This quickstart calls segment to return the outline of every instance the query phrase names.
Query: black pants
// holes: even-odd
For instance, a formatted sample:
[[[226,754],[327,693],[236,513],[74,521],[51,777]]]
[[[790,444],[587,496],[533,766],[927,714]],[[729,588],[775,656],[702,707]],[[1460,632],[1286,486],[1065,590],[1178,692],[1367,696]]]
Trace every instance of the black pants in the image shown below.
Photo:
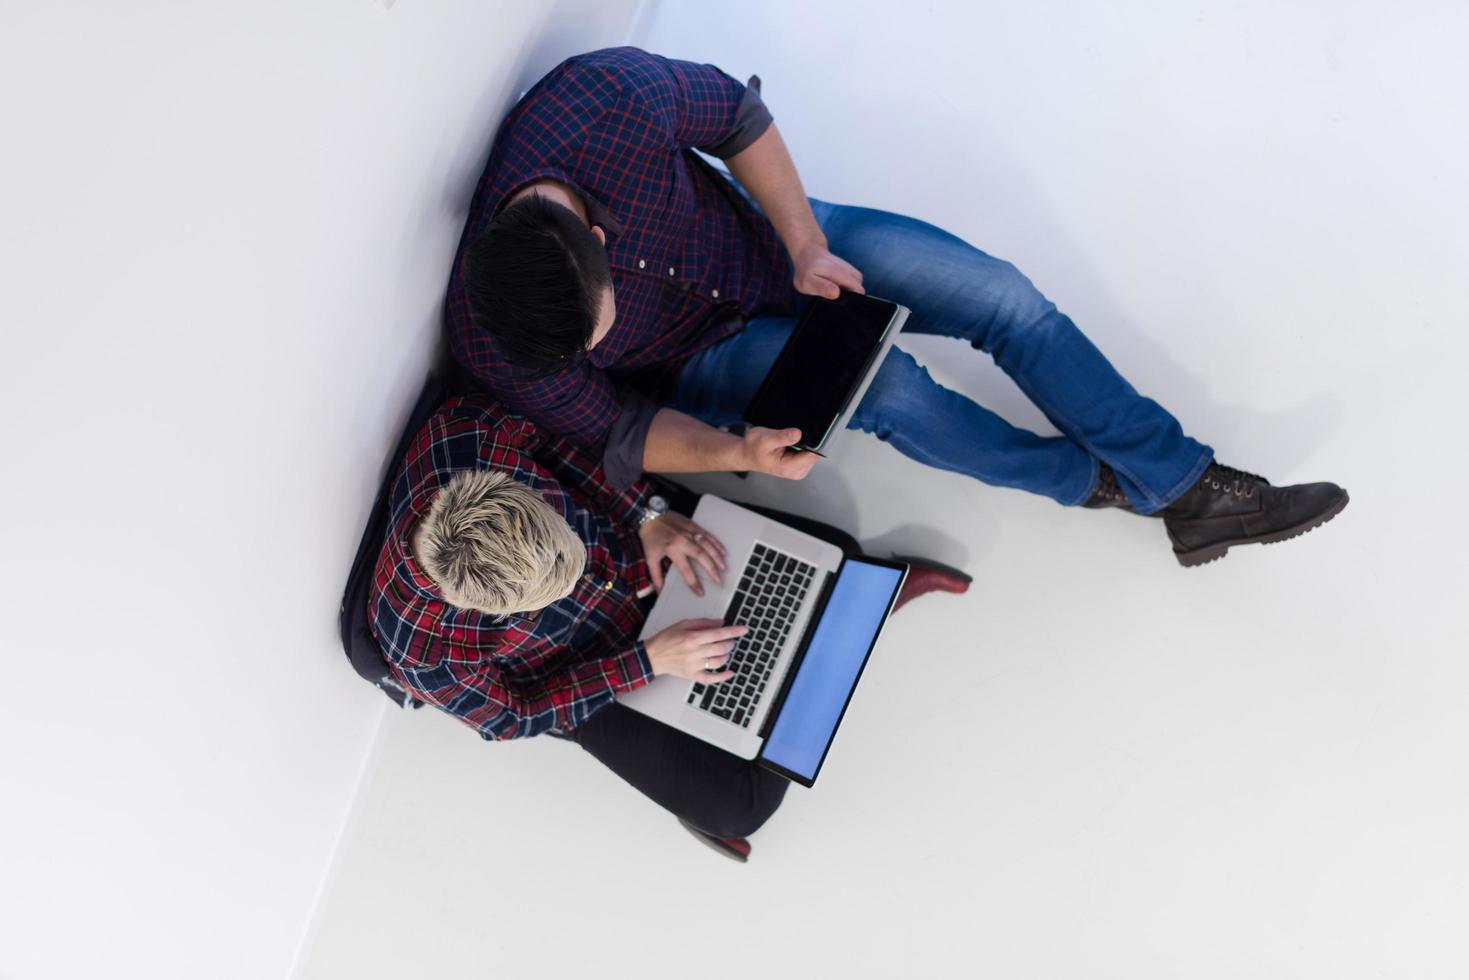
[[[570,734],[581,747],[654,802],[706,832],[725,837],[744,837],[756,831],[778,808],[790,783],[783,777],[616,703],[592,716]],[[750,508],[841,547],[846,554],[861,554],[856,539],[828,525],[763,508]],[[680,486],[662,485],[673,509],[689,515],[698,497]]]

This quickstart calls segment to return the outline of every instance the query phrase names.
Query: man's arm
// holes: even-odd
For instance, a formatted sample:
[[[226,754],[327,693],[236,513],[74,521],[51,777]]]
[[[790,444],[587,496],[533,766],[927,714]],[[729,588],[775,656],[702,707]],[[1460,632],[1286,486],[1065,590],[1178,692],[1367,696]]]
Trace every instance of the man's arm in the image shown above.
[[[663,473],[753,470],[788,479],[801,479],[807,475],[819,458],[814,453],[793,451],[789,448],[800,440],[800,431],[794,428],[778,430],[752,426],[742,437],[727,433],[674,409],[663,407],[654,415],[644,444],[643,467],[645,471]]]
[[[775,124],[771,123],[757,140],[725,161],[734,177],[750,192],[776,230],[791,255],[795,269],[794,282],[796,289],[803,293],[835,299],[841,289],[863,293],[861,273],[848,263],[830,253],[825,236],[815,219],[795,166]]]
[[[792,256],[795,267],[795,287],[806,294],[835,298],[841,288],[863,292],[860,272],[832,254],[810,208],[797,171],[759,91],[758,79],[752,78],[749,86],[742,85],[715,67],[665,58],[628,47],[599,52],[645,99],[654,117],[662,120],[672,138],[680,145],[696,147],[722,159],[763,209]]]

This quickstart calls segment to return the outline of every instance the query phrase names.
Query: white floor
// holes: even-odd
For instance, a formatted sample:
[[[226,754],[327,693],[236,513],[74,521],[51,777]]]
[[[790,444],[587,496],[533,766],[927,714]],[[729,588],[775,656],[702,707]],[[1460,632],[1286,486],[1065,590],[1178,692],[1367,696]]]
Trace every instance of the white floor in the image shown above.
[[[1463,520],[1469,476],[1458,438],[1466,345],[1469,79],[1460,54],[1469,19],[1455,4],[1210,3],[867,4],[758,2],[654,5],[638,40],[651,49],[756,74],[812,194],[919,214],[1016,263],[1072,316],[1140,389],[1162,401],[1227,461],[1285,482],[1331,478],[1349,487],[1354,502],[1336,522],[1288,545],[1242,550],[1204,569],[1180,570],[1156,521],[1080,511],[920,469],[886,447],[860,438],[801,485],[717,477],[702,485],[842,523],[875,551],[918,551],[964,566],[976,579],[967,597],[928,597],[898,616],[869,669],[816,791],[794,788],[742,868],[699,849],[669,818],[573,747],[548,740],[488,746],[442,715],[393,713],[322,907],[303,977],[320,980],[446,976],[1246,978],[1465,977],[1469,870]],[[945,380],[1039,431],[1047,425],[1000,373],[966,347],[930,339],[909,345]]]

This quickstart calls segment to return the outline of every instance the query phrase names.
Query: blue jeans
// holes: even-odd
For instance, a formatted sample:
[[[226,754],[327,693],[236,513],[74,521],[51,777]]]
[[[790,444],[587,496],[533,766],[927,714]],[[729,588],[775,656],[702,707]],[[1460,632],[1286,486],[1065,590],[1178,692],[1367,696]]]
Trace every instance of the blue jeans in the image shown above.
[[[867,292],[911,308],[904,333],[935,334],[960,339],[989,354],[1063,434],[1046,438],[1013,425],[963,395],[940,385],[899,345],[890,351],[848,427],[870,433],[921,463],[971,476],[988,484],[1019,488],[1072,506],[1086,501],[1097,481],[1099,460],[1109,464],[1138,513],[1159,511],[1189,488],[1212,460],[1212,450],[1184,434],[1178,422],[1157,403],[1140,395],[1066,316],[1057,310],[1013,265],[990,256],[937,227],[904,215],[810,200],[832,252],[862,271]],[[752,318],[742,332],[696,355],[682,368],[669,405],[714,425],[736,424],[792,329],[796,318]]]

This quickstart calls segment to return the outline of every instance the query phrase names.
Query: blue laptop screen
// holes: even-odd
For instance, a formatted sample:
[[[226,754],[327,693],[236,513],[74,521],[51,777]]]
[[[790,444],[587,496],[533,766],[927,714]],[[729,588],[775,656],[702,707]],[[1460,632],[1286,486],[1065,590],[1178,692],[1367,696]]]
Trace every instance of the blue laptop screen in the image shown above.
[[[816,774],[903,573],[899,570],[850,559],[845,562],[774,725],[764,743],[761,757],[810,781]]]

